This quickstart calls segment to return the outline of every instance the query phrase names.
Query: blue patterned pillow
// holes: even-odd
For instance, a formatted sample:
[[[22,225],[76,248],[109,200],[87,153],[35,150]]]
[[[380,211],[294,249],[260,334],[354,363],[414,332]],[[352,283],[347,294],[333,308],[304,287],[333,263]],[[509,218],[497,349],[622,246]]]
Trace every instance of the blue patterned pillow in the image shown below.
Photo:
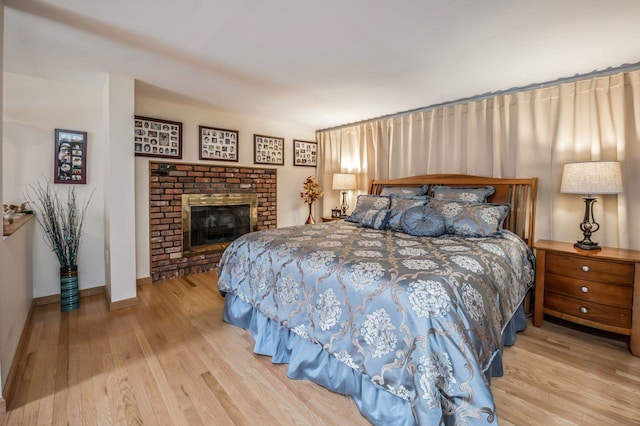
[[[388,222],[391,211],[390,209],[371,209],[366,211],[363,215],[360,225],[367,228],[371,228],[379,230],[384,229],[387,227]]]
[[[482,188],[469,188],[455,187],[439,186],[433,188],[433,198],[437,200],[448,200],[461,201],[471,203],[485,203],[488,197],[495,193],[495,189],[491,186],[486,186]]]
[[[426,194],[427,186],[423,185],[418,187],[383,187],[380,195],[385,196],[393,197],[395,196],[399,197],[416,196],[420,196]]]
[[[502,236],[502,227],[510,209],[510,204],[491,204],[485,203],[473,204],[457,201],[442,201],[432,200],[430,205],[444,216],[447,233],[467,237],[477,237]]]
[[[357,198],[356,206],[354,210],[349,217],[348,216],[345,220],[350,222],[361,223],[364,214],[369,210],[373,209],[377,210],[388,209],[390,204],[390,198],[385,196],[371,195],[359,195]]]
[[[445,234],[445,221],[442,215],[437,211],[428,206],[415,206],[406,210],[402,216],[401,221],[401,226],[404,232],[411,235],[418,236],[436,237]]]
[[[403,214],[406,210],[412,207],[425,205],[428,201],[430,197],[424,196],[419,197],[405,198],[392,197],[390,205],[391,212],[388,223],[388,229],[397,230],[402,230],[400,221]]]

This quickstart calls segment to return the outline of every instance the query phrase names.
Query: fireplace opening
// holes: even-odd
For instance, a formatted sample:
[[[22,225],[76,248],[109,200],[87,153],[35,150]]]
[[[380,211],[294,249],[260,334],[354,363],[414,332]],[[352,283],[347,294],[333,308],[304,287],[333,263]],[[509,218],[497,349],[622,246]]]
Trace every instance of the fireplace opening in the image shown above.
[[[233,241],[243,235],[255,230],[257,219],[257,194],[182,194],[183,236],[183,254],[198,254],[215,251],[222,251]]]

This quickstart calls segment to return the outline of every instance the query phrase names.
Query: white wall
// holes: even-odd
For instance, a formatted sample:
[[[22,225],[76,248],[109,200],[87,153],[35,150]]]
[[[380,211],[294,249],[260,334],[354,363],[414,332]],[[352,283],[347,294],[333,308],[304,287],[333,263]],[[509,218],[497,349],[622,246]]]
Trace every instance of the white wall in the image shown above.
[[[104,236],[103,211],[102,126],[102,87],[47,80],[4,72],[4,130],[3,137],[4,159],[2,164],[3,184],[3,201],[18,204],[26,199],[24,195],[28,185],[45,178],[53,179],[54,128],[85,131],[88,135],[87,150],[87,185],[75,185],[79,198],[86,199],[94,188],[95,192],[87,211],[78,259],[79,277],[79,287],[83,289],[104,285],[105,268],[103,258]],[[40,297],[59,293],[59,266],[56,256],[44,242],[40,227],[36,226],[33,235],[33,297]],[[54,185],[57,191],[66,191],[69,185]]]
[[[103,177],[105,198],[104,202],[105,210],[105,284],[111,302],[135,299],[136,295],[135,240],[135,209],[134,162],[130,140],[134,131],[134,108],[135,86],[133,78],[120,75],[109,75],[106,80],[103,93],[104,117],[104,153],[103,157],[104,173]]]
[[[136,97],[135,111],[137,115],[182,122],[183,126],[183,151],[182,162],[217,164],[213,161],[198,160],[199,136],[199,125],[229,129],[239,131],[239,162],[217,162],[225,166],[245,166],[268,167],[264,165],[253,165],[253,133],[285,138],[285,166],[274,166],[278,171],[278,198],[277,203],[278,227],[290,226],[304,224],[308,214],[308,209],[299,196],[303,181],[310,175],[315,175],[317,168],[311,167],[293,166],[293,139],[315,141],[315,130],[293,124],[263,120],[220,111],[159,100],[146,97]],[[149,160],[164,160],[160,158],[136,157],[136,246],[137,278],[149,277],[149,201],[148,166]]]

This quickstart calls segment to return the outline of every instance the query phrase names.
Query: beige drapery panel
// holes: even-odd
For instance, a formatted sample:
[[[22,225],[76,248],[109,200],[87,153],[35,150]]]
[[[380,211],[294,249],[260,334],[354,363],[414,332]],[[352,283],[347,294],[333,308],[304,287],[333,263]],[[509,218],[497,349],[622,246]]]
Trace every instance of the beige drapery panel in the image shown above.
[[[539,177],[536,238],[569,241],[582,239],[578,226],[584,211],[584,203],[579,196],[559,193],[563,163],[576,161],[615,160],[622,162],[624,194],[598,196],[594,214],[602,226],[593,239],[603,245],[640,250],[640,71],[633,71],[483,99],[317,132],[319,147],[318,178],[326,193],[321,208],[325,215],[339,203],[339,193],[330,190],[333,172],[358,172],[360,193],[366,192],[370,180],[436,173],[460,173],[499,177]],[[355,194],[350,194],[352,208],[355,203]]]

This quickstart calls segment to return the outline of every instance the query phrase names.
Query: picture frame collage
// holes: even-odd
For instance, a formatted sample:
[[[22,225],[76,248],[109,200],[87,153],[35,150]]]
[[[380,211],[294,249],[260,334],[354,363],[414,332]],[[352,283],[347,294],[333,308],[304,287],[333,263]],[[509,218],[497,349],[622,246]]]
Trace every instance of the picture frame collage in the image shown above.
[[[298,140],[293,139],[294,149],[294,165],[298,166],[302,166],[317,167],[317,143],[313,142]]]
[[[238,140],[239,132],[234,130],[225,129],[203,126],[199,126],[199,159],[204,160],[231,161],[238,162]]]
[[[134,135],[134,152],[136,156],[160,157],[182,159],[182,123],[180,122],[141,116],[135,116]],[[199,139],[198,156],[199,160],[239,162],[239,131],[204,125],[199,125]],[[254,134],[254,164],[262,164],[280,166],[285,165],[285,139],[281,137]],[[293,139],[293,166],[316,167],[318,154],[316,142]]]
[[[182,123],[178,122],[158,119],[140,116],[135,116],[134,133],[134,151],[136,156],[145,156],[182,159]]]
[[[284,165],[284,138],[254,134],[254,164]]]
[[[77,184],[86,184],[87,174],[87,132],[61,129],[55,129],[54,169],[54,183]]]

